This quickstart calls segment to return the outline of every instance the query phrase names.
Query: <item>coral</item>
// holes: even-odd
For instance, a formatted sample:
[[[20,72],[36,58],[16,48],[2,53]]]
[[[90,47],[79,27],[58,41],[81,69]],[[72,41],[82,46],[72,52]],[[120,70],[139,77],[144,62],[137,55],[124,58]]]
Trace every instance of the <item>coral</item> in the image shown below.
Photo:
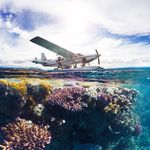
[[[89,88],[93,86],[94,84],[91,82],[78,82],[78,84],[84,88]]]
[[[4,80],[0,80],[0,105],[4,107],[0,107],[0,112],[3,113],[8,116],[17,116],[22,113],[21,109],[23,109],[24,105],[26,110],[22,110],[26,112],[29,111],[35,113],[33,114],[38,114],[33,112],[35,112],[34,109],[37,110],[33,107],[35,107],[39,104],[41,104],[45,101],[47,96],[51,93],[51,89],[52,89],[51,85],[47,80],[37,79],[39,80],[28,79],[30,80],[25,79],[17,80],[18,81],[14,80],[2,79]]]
[[[77,86],[78,85],[76,81],[69,80],[71,81],[67,81],[62,85],[66,87]]]
[[[28,83],[27,86],[27,94],[30,98],[31,99],[35,102],[38,103],[40,103],[45,100],[47,96],[51,93],[51,90],[52,88],[50,84],[46,82],[39,82],[38,84],[34,84]]]
[[[0,96],[3,96],[7,94],[8,88],[8,84],[7,80],[0,80]]]
[[[68,80],[53,80],[26,78],[20,78],[14,79],[6,79],[0,80],[0,115],[5,117],[5,115],[11,119],[4,123],[6,124],[19,116],[31,120],[35,123],[42,124],[50,124],[50,130],[53,136],[53,140],[51,141],[51,135],[48,131],[47,127],[40,126],[19,118],[15,121],[10,123],[1,129],[5,136],[5,139],[1,146],[4,149],[8,149],[12,150],[17,149],[33,149],[40,150],[44,149],[45,145],[49,143],[48,148],[53,150],[54,149],[69,150],[75,148],[81,149],[86,148],[87,143],[99,144],[104,150],[106,146],[119,141],[119,138],[130,136],[138,136],[143,131],[138,117],[133,110],[136,98],[137,92],[126,88],[122,88],[109,84],[98,83]],[[97,146],[92,148],[98,148]],[[1,123],[2,127],[4,124]]]
[[[113,123],[114,128],[116,128],[120,129],[120,131],[124,132],[124,131],[132,133],[137,131],[135,127],[136,127],[135,123],[136,123],[138,119],[131,111],[133,108],[133,107],[137,93],[135,90],[131,90],[124,88],[110,88],[112,89],[101,88],[97,98],[98,98],[98,107],[100,107],[109,119],[111,123],[112,125]]]
[[[103,91],[99,92],[98,97],[99,103],[104,105],[104,110],[106,113],[110,112],[116,114],[120,112],[127,111],[131,109],[135,100],[135,98],[137,94],[137,92],[136,91],[122,88],[115,88],[117,89],[113,88],[115,89],[110,89],[112,90],[111,92],[102,90]]]
[[[18,115],[19,113],[20,115],[21,109],[25,104],[26,100],[25,102],[25,98],[22,94],[24,93],[22,91],[17,89],[18,88],[14,88],[17,86],[11,86],[11,82],[10,84],[7,80],[6,82],[1,82],[0,85],[1,90],[0,95],[0,112],[8,116],[14,117]]]
[[[135,123],[134,130],[135,135],[140,135],[142,132],[142,127],[139,121],[138,121]]]
[[[41,117],[43,113],[44,107],[42,104],[39,104],[35,106],[33,110],[33,112],[36,116]]]
[[[114,103],[112,103],[110,102],[104,109],[106,113],[110,111],[114,113],[115,114],[117,114],[120,108],[121,107],[117,104],[116,104],[115,100]]]
[[[27,91],[26,83],[23,81],[19,82],[9,82],[9,86],[12,88],[14,88],[21,92],[22,95],[26,95]]]
[[[45,100],[47,96],[51,93],[52,89],[51,85],[47,82],[42,82],[44,81],[40,82],[39,83],[39,93],[42,93],[41,98],[42,96]]]
[[[82,95],[86,92],[84,88],[76,87],[69,87],[71,88],[66,88],[60,89],[62,88],[57,89],[56,88],[48,98],[47,103],[49,105],[62,107],[63,108],[70,111],[81,111],[83,107],[86,107],[86,105],[82,100]]]
[[[43,127],[32,123],[31,121],[27,121],[23,119],[17,118],[15,122],[11,123],[10,123],[1,129],[4,134],[5,138],[4,142],[3,143],[0,147],[4,149],[15,150],[17,149],[22,150],[43,150],[45,147],[45,145],[50,143],[51,139],[51,135],[49,131],[48,130],[48,126]]]
[[[0,84],[7,85],[8,85],[8,81],[3,79],[0,79]]]
[[[91,87],[87,89],[86,88],[86,92],[92,97],[98,98],[97,97],[98,93],[95,87]]]
[[[14,88],[19,91],[20,91],[22,95],[25,95],[27,91],[26,84],[24,81],[18,82],[13,82],[6,80],[2,79],[4,80],[0,80],[0,85],[3,85],[4,87],[4,85],[8,87],[9,88]]]

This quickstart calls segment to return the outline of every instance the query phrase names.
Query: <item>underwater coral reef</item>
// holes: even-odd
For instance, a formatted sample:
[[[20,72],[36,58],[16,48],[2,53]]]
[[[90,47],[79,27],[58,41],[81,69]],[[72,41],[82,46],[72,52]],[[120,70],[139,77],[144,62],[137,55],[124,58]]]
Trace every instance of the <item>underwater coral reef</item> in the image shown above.
[[[7,126],[1,128],[1,129],[5,136],[4,144],[0,146],[1,147],[4,149],[10,149],[31,150],[33,149],[40,150],[44,149],[46,144],[49,144],[51,139],[51,135],[49,131],[48,130],[48,126],[41,126],[34,124],[30,121],[29,121],[22,119],[18,118],[12,123],[10,123],[6,125]]]
[[[1,141],[0,147],[3,149],[16,150],[45,150],[85,150],[88,146],[88,150],[101,150],[99,149],[108,150],[118,150],[121,144],[121,150],[130,149],[129,145],[127,144],[129,140],[134,137],[138,137],[142,131],[141,124],[138,116],[134,111],[134,106],[136,103],[136,97],[139,93],[132,89],[123,88],[121,86],[95,82],[89,82],[74,80],[65,80],[25,78],[5,78],[0,80],[0,115],[1,119],[0,123],[1,129],[0,135]]]

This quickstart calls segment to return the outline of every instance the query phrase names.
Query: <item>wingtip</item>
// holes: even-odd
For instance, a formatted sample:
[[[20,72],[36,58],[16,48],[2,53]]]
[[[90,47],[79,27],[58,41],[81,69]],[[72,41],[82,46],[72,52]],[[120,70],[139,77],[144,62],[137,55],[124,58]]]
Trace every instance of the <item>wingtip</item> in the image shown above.
[[[29,40],[32,42],[36,39],[41,37],[37,36],[36,36],[31,39]]]

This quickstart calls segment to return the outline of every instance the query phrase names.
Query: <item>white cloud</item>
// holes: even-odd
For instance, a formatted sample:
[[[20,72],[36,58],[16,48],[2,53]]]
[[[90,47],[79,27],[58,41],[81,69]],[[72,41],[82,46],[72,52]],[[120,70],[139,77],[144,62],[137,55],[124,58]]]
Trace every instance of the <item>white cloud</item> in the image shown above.
[[[18,44],[14,47],[0,41],[2,56],[0,53],[0,60],[10,60],[12,64],[16,58],[22,60],[26,60],[31,59],[35,56],[39,56],[43,50],[49,58],[55,58],[56,55],[44,49],[33,44],[29,40],[30,38],[38,35],[43,37],[69,50],[79,53],[88,54],[95,53],[94,49],[98,49],[102,55],[102,64],[104,67],[137,66],[142,65],[146,66],[150,65],[150,62],[145,60],[150,58],[150,47],[138,44],[127,44],[121,45],[124,41],[119,39],[109,38],[104,35],[100,30],[103,28],[113,33],[120,34],[141,34],[146,33],[150,31],[150,15],[149,11],[150,7],[150,1],[148,0],[141,1],[141,0],[101,0],[54,0],[56,1],[48,0],[41,1],[39,0],[20,0],[22,1],[14,0],[10,0],[15,8],[20,9],[26,8],[41,12],[45,12],[49,14],[58,18],[58,22],[54,24],[46,24],[42,27],[38,27],[30,33],[26,31],[21,29],[17,26],[13,26],[8,20],[5,24],[9,31],[14,33],[19,34],[22,39],[18,39]],[[2,0],[0,4],[1,5],[10,1]],[[0,19],[0,27],[4,26]],[[28,65],[22,63],[21,65]],[[97,64],[96,60],[94,63]]]
[[[15,7],[16,6],[20,8],[24,8],[26,7],[37,10],[53,14],[60,17],[64,23],[64,27],[74,28],[77,24],[76,28],[77,27],[81,25],[81,30],[83,30],[82,27],[83,27],[85,22],[91,22],[99,25],[106,28],[111,31],[115,33],[133,34],[134,33],[149,32],[150,28],[150,12],[149,14],[150,1],[148,0],[140,1],[142,0],[114,0],[101,0],[60,0],[54,0],[56,1],[50,0],[41,1],[39,0],[31,0],[33,1],[25,0],[20,0],[22,1],[15,0],[11,0]],[[9,0],[2,0],[1,3],[5,3],[9,2]],[[73,31],[71,28],[71,32]],[[66,26],[67,23],[68,26]]]
[[[109,41],[107,45],[111,45],[108,47],[106,47],[103,49],[102,50],[103,53],[102,62],[103,63],[105,67],[123,67],[140,66],[150,66],[150,62],[146,60],[150,60],[150,55],[149,50],[150,52],[150,47],[144,46],[140,44],[133,44],[119,45],[115,45],[114,47],[115,42],[118,43],[121,41],[112,41],[112,47],[110,42]]]
[[[149,11],[150,7],[150,1],[148,0],[140,1],[142,0],[114,0],[97,0],[93,1],[89,0],[87,3],[89,2],[90,5],[92,5],[93,9],[92,11],[94,15],[93,16],[95,17],[92,17],[94,22],[101,25],[106,28],[110,31],[114,33],[127,34],[131,34],[142,33],[146,32],[146,33],[150,31],[150,15]]]
[[[21,28],[15,27],[14,28],[10,28],[9,32],[11,33],[15,33],[19,35],[21,38],[28,39],[30,38],[30,33],[26,31],[19,29]]]

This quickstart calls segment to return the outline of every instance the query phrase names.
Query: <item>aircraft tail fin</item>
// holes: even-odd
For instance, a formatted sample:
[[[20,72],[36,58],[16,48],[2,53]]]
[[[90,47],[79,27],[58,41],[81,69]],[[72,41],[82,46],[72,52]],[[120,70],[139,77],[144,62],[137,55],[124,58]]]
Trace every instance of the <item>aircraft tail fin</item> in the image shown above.
[[[47,59],[44,53],[41,53],[41,61],[46,61]]]

